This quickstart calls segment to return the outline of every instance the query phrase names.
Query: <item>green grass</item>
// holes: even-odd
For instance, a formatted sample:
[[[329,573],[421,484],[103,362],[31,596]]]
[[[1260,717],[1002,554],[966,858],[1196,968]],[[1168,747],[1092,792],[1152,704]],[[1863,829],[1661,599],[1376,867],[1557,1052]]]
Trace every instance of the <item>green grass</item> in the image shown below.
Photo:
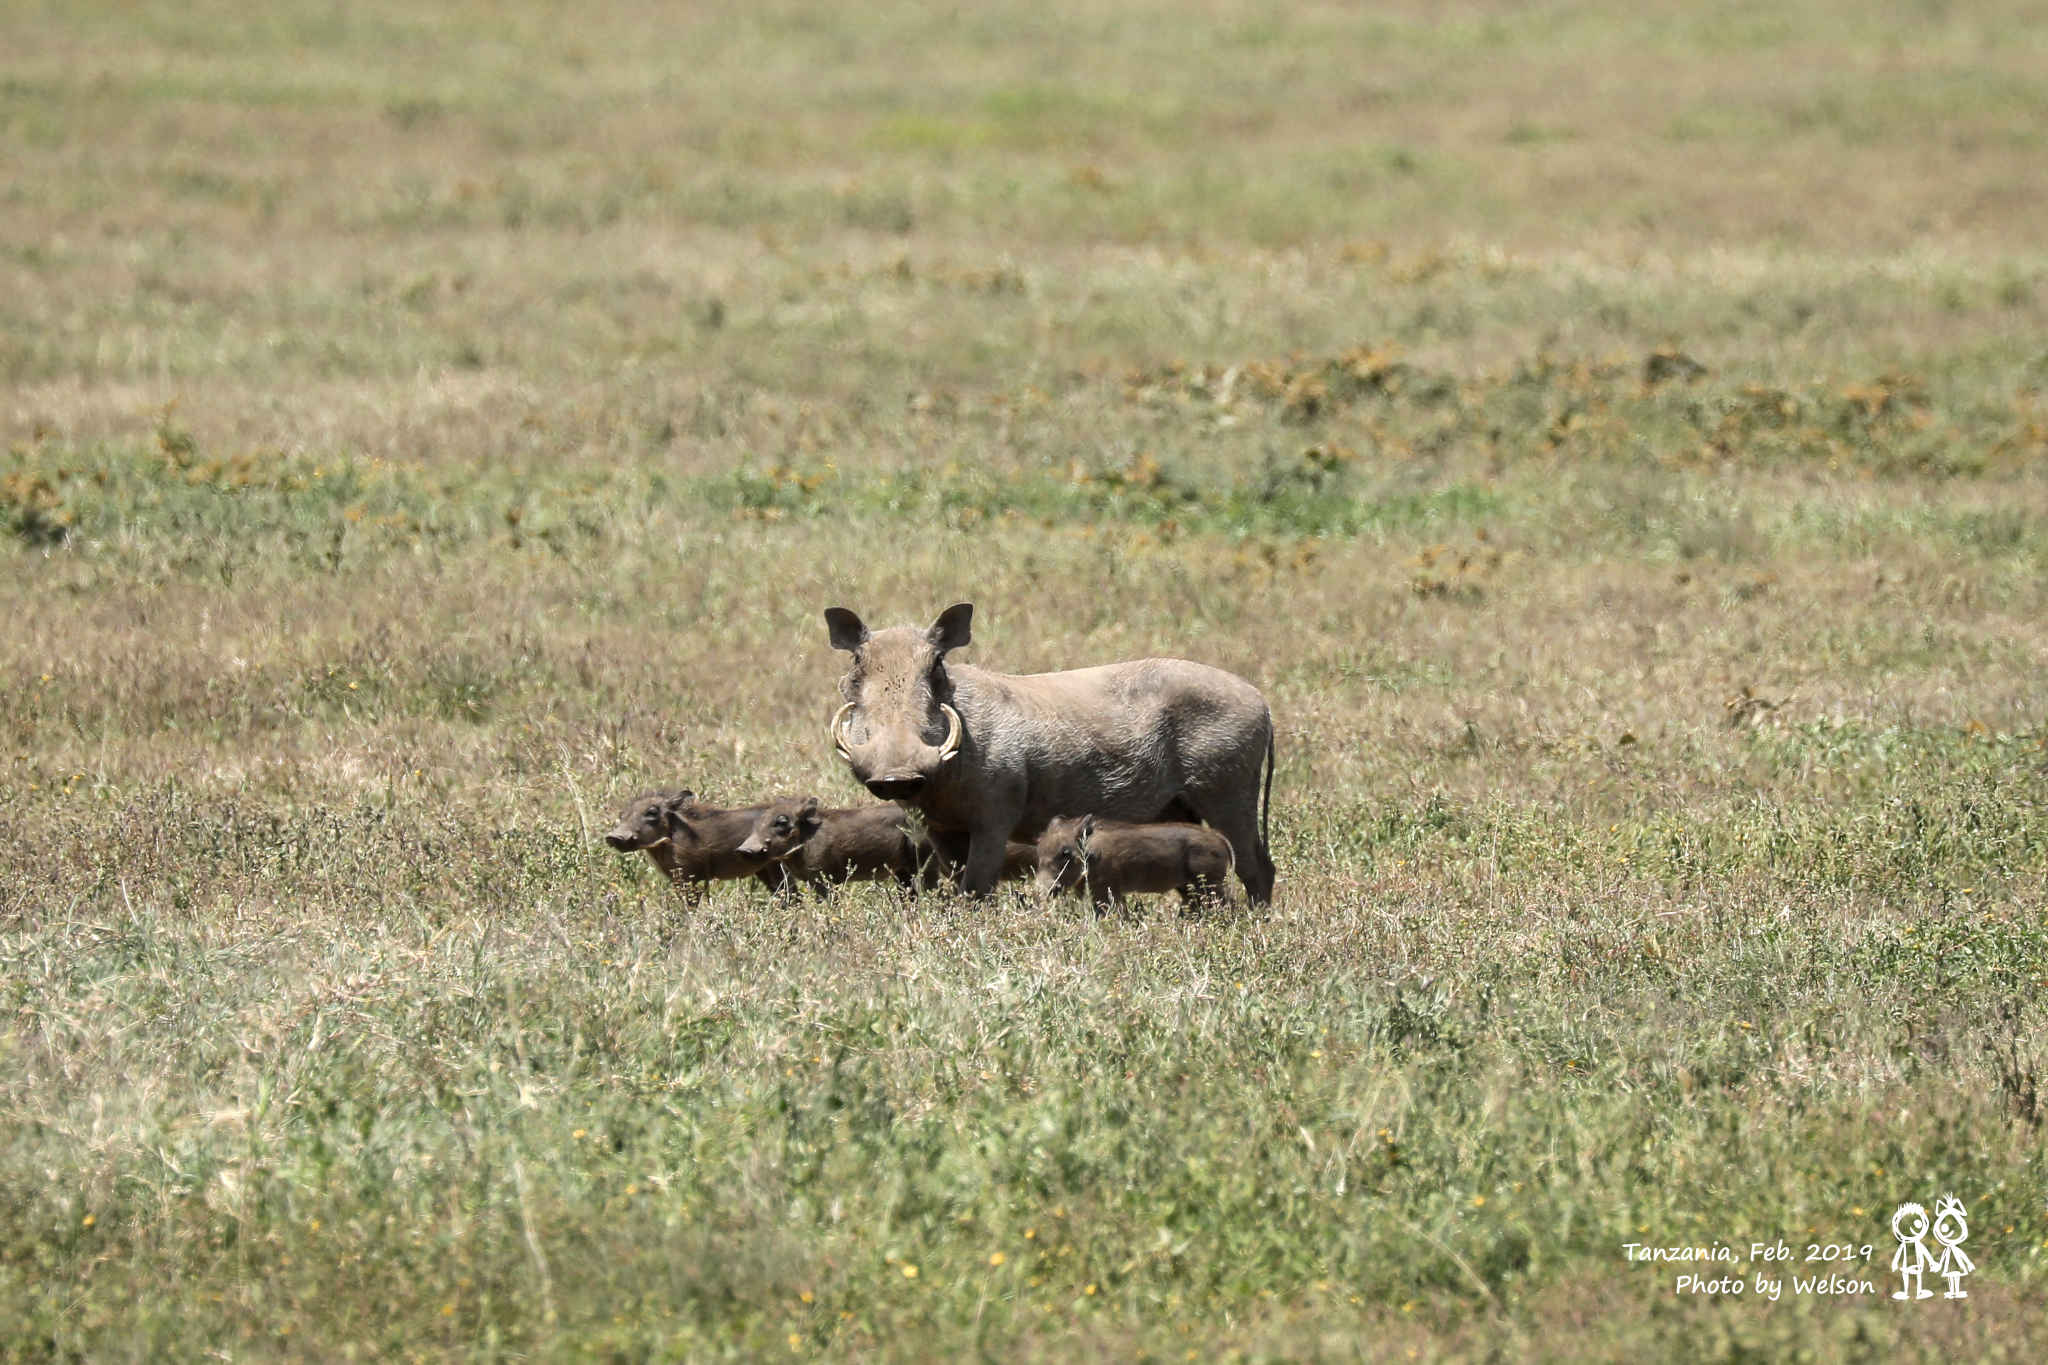
[[[495,840],[480,858],[473,830],[374,806],[279,815],[174,797],[150,808],[69,797],[118,825],[156,830],[157,859],[76,867],[69,899],[21,918],[6,943],[18,1152],[59,1164],[10,1189],[3,1295],[17,1354],[65,1353],[115,1333],[137,1354],[494,1354],[549,1347],[632,1357],[826,1350],[918,1359],[936,1349],[1050,1350],[1064,1336],[1163,1358],[1183,1343],[1294,1355],[1325,1350],[1329,1332],[1488,1343],[1535,1356],[1563,1276],[1620,1314],[1610,1350],[1645,1349],[1662,1331],[1625,1313],[1654,1275],[1619,1263],[1626,1241],[1881,1240],[1879,1201],[1933,1173],[1969,1194],[1987,1303],[2038,1263],[2044,1189],[2033,1127],[2014,1121],[2015,1096],[2036,1078],[2026,1051],[2048,942],[2039,906],[1925,891],[1924,869],[1973,854],[2038,888],[2048,829],[1981,829],[1974,783],[1954,773],[1918,787],[1944,806],[1909,822],[1787,831],[1762,810],[1720,828],[1735,857],[1674,826],[1561,848],[1557,826],[1511,809],[1393,832],[1364,855],[1433,863],[1461,910],[1374,909],[1405,873],[1364,902],[1257,925],[1147,923],[1085,931],[1072,912],[903,910],[867,894],[812,908],[723,900],[685,928],[644,875],[627,878],[560,826]],[[1811,1302],[1763,1317],[1728,1306],[1691,1315],[1740,1350],[1776,1351],[1833,1314]],[[32,1063],[66,1054],[152,1088],[74,1090]],[[126,885],[159,886],[168,865],[206,868],[205,883],[135,907]],[[1302,881],[1358,855],[1306,848],[1291,829],[1286,864]],[[1869,1300],[1844,1310],[1881,1351],[1901,1329]],[[1779,863],[1789,847],[1832,849],[1835,861]],[[1887,887],[1915,907],[1902,919],[1876,909]],[[1583,909],[1534,914],[1558,890]]]
[[[722,681],[756,639],[816,634],[810,605],[869,526],[922,528],[908,566],[926,595],[1002,543],[1015,584],[1099,565],[1093,540],[879,513],[773,521],[666,504],[556,545],[512,547],[509,528],[309,566],[269,532],[239,531],[249,562],[229,583],[179,564],[176,526],[27,550],[105,605],[217,621],[219,647],[184,632],[130,651],[110,618],[100,664],[55,641],[50,677],[17,672],[3,717],[29,758],[0,815],[16,836],[3,952],[9,1140],[0,1299],[14,1355],[374,1357],[1044,1354],[1319,1356],[1369,1350],[1566,1359],[1820,1351],[1826,1360],[1986,1353],[1991,1333],[2033,1332],[2025,1301],[2047,1233],[2038,1140],[2039,1000],[2048,957],[2040,730],[1825,718],[1609,730],[1491,718],[1375,739],[1352,730],[1379,705],[1414,717],[1489,680],[1489,669],[1411,663],[1296,629],[1386,595],[1391,643],[1527,613],[1550,580],[1506,562],[1478,601],[1416,591],[1398,563],[1360,596],[1370,538],[1298,567],[1239,569],[1210,532],[1117,568],[1118,609],[1079,617],[1058,600],[1015,630],[1095,658],[1094,633],[1173,621],[1194,574],[1270,625],[1211,626],[1287,644],[1295,665],[1265,675],[1288,726],[1276,823],[1283,901],[1271,919],[1091,921],[1077,906],[903,904],[872,890],[787,906],[737,888],[685,913],[645,867],[592,845],[609,794],[678,777],[727,798],[838,778],[808,738],[830,664],[820,640],[792,646],[805,675],[737,692]],[[1623,1261],[1626,1242],[1883,1241],[1883,1214],[1932,1178],[1971,1203],[1977,1314],[1929,1329],[1873,1300],[1756,1305],[1668,1299],[1667,1274]],[[790,602],[748,615],[758,584],[728,567],[803,549],[824,562],[784,571]],[[662,617],[727,660],[698,668],[632,642]],[[430,551],[447,567],[416,607],[378,606]],[[680,533],[690,547],[640,595],[625,571]],[[1739,605],[1799,620],[1806,587],[1796,582]],[[1848,673],[1861,645],[1847,636],[1804,657]],[[1400,698],[1321,719],[1332,698]],[[1769,563],[1830,562],[1829,543]],[[590,567],[618,579],[599,607]]]
[[[2048,973],[2048,365],[2036,117],[2042,27],[2029,4],[1293,9],[1264,6],[652,6],[39,6],[0,15],[0,1133],[0,1361],[697,1360],[2036,1361],[2047,1347],[2048,1168],[2041,1161]],[[1095,919],[1076,902],[903,900],[871,887],[787,904],[735,883],[693,908],[597,839],[635,791],[860,799],[824,737],[839,671],[819,611],[916,622],[973,600],[973,662],[1020,673],[1160,654],[1205,660],[1256,681],[1279,721],[1272,912]],[[1970,1209],[1968,1301],[1892,1302],[1890,1211],[1953,1191]],[[1627,1245],[1731,1247],[1728,1273],[1809,1276],[1808,1245],[1851,1244],[1871,1295],[1688,1295]]]

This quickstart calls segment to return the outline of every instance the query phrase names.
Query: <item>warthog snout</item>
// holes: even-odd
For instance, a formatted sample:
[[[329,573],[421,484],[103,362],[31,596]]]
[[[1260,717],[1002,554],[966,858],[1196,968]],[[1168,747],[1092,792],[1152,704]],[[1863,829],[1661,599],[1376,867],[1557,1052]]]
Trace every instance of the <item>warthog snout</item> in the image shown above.
[[[694,800],[694,794],[688,791],[676,793],[650,793],[637,796],[626,805],[616,826],[604,839],[610,848],[622,853],[650,849],[668,842],[673,832],[672,825],[681,810]]]
[[[867,780],[865,785],[875,796],[884,800],[908,800],[914,798],[924,787],[926,779],[922,775],[912,774]]]

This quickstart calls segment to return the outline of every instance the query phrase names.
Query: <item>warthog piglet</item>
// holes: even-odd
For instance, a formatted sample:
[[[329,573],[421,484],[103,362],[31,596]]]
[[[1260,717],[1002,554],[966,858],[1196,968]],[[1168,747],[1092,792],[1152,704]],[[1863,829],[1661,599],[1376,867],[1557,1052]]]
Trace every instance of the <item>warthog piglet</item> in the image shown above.
[[[759,809],[748,837],[738,846],[743,854],[772,859],[771,875],[778,869],[789,884],[800,884],[821,892],[829,886],[854,881],[893,880],[907,889],[915,886],[920,867],[930,857],[912,831],[912,813],[894,802],[852,808],[822,809],[816,796],[779,799]]]
[[[741,851],[765,806],[725,810],[699,803],[688,790],[676,793],[653,793],[636,797],[627,804],[615,829],[605,838],[608,845],[622,854],[642,850],[692,904],[707,882],[755,877],[775,890],[782,886],[785,876],[766,853]]]
[[[1037,844],[1037,887],[1048,895],[1086,886],[1098,913],[1112,905],[1120,905],[1130,895],[1178,892],[1189,905],[1229,900],[1226,879],[1234,868],[1232,844],[1216,831],[1193,824],[1137,824],[1098,819],[1092,816],[1052,819]]]

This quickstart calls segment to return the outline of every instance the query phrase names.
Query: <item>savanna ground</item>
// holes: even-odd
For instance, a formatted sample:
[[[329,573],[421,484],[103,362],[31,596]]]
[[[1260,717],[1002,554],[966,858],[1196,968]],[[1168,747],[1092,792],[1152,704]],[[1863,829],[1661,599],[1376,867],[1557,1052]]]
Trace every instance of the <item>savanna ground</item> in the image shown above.
[[[2048,256],[2048,12],[2032,4],[909,5],[46,4],[0,11],[0,729],[0,1360],[1140,1359],[2034,1361],[2048,1353],[2043,984],[2048,968]],[[636,789],[856,796],[824,738],[837,672],[819,610],[915,622],[958,599],[978,603],[973,661],[1017,672],[1167,652],[1234,668],[1263,686],[1281,723],[1273,913],[1093,921],[1076,904],[904,902],[871,887],[794,905],[733,885],[694,911],[593,840]],[[1953,1190],[1970,1209],[1968,1301],[1892,1302],[1889,1211]],[[1731,1245],[1787,1297],[1674,1294],[1675,1268],[1627,1262],[1627,1243]],[[1876,1294],[1794,1297],[1808,1244],[1847,1243]]]

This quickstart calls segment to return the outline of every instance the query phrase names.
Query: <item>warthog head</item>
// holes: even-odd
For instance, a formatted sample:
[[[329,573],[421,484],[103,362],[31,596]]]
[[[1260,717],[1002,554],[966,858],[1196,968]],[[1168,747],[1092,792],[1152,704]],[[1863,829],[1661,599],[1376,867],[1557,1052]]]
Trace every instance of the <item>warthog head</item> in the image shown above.
[[[738,847],[738,852],[749,857],[764,856],[771,862],[785,858],[804,844],[821,826],[818,797],[812,796],[804,798],[783,798],[770,803],[761,813],[748,836]]]
[[[620,852],[644,850],[671,839],[680,823],[679,811],[695,799],[692,792],[685,791],[678,793],[654,793],[638,796],[627,804],[616,827],[605,839],[607,845]]]
[[[1094,815],[1075,818],[1055,818],[1046,827],[1037,845],[1037,864],[1036,885],[1040,895],[1052,895],[1082,887],[1086,881],[1089,844],[1095,832],[1096,822]]]
[[[845,702],[831,723],[834,743],[855,774],[874,795],[885,800],[913,800],[931,777],[957,754],[965,734],[958,714],[951,705],[952,685],[945,664],[945,653],[970,643],[971,603],[948,607],[927,631],[901,626],[870,633],[855,612],[835,607],[825,611],[832,647],[852,653],[852,666],[839,685]]]

